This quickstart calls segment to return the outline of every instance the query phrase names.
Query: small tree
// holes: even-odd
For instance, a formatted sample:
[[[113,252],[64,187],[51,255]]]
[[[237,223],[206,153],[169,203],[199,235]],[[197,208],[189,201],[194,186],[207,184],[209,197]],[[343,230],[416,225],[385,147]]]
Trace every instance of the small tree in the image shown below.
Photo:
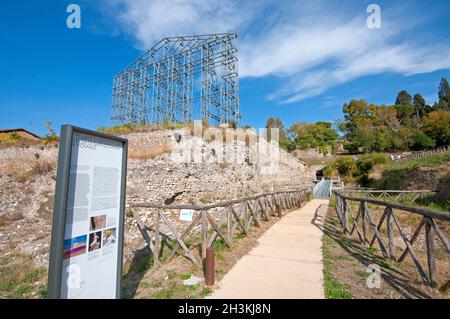
[[[450,86],[446,78],[442,78],[439,87],[438,93],[439,101],[434,107],[438,110],[443,110],[445,111],[450,110]]]
[[[46,127],[49,132],[50,133],[46,135],[44,139],[44,143],[47,144],[51,143],[55,143],[59,141],[59,138],[52,126],[53,123],[50,121],[48,120],[43,123],[44,127]]]
[[[425,120],[423,131],[436,142],[436,146],[441,146],[450,144],[450,111],[433,111],[428,114]]]
[[[425,99],[423,98],[421,94],[418,93],[414,95],[413,102],[414,109],[416,117],[421,118],[426,115],[428,107],[427,107]]]
[[[398,93],[395,104],[398,105],[411,105],[412,103],[412,98],[410,94],[405,90],[403,90]]]

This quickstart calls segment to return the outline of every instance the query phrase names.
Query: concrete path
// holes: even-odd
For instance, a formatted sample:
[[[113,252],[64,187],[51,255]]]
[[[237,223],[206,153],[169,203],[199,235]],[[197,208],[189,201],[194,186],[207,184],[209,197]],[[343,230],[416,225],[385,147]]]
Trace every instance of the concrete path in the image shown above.
[[[286,215],[263,234],[258,240],[259,244],[237,262],[235,266],[227,273],[209,298],[253,298],[257,299],[280,298],[324,298],[323,284],[322,241],[322,232],[316,225],[321,225],[323,219],[319,216],[315,221],[315,226],[312,222],[316,211],[322,204],[319,214],[323,216],[326,211],[328,200],[322,199],[313,199],[302,208]]]

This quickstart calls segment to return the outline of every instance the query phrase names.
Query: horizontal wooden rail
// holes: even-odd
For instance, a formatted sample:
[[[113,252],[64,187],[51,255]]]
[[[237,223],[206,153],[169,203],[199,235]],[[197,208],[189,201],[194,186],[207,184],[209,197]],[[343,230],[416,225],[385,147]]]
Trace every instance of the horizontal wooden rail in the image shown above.
[[[450,213],[441,212],[428,209],[420,207],[409,206],[375,199],[347,196],[340,193],[336,192],[339,196],[347,200],[353,201],[364,202],[373,204],[377,205],[388,206],[392,208],[397,209],[416,214],[433,218],[437,218],[446,221],[450,221]]]
[[[410,203],[419,204],[423,204],[429,201],[430,197],[426,195],[437,193],[436,191],[430,190],[379,190],[369,189],[371,190],[363,189],[347,189],[342,193],[349,196],[354,195],[360,196],[367,197],[379,200],[384,200],[392,202],[399,204],[406,204]]]
[[[388,258],[396,262],[402,262],[409,253],[424,283],[432,287],[437,287],[438,285],[436,266],[436,255],[434,243],[434,234],[442,244],[446,253],[450,253],[450,247],[449,240],[436,221],[442,224],[450,222],[450,213],[436,211],[424,208],[408,206],[386,201],[368,198],[355,197],[346,195],[341,192],[335,192],[336,200],[336,212],[338,216],[345,235],[349,237],[353,235],[355,231],[360,243],[371,247],[377,242],[383,257]],[[420,223],[409,239],[401,224],[398,217],[397,219],[395,210],[416,214],[422,216]],[[428,275],[421,264],[418,256],[413,246],[423,228],[425,228],[425,235],[426,257],[428,268]],[[398,229],[399,234],[406,247],[397,260],[396,254],[394,226]],[[369,208],[368,204],[385,207],[379,221],[375,221],[374,216]],[[381,227],[386,221],[387,245],[383,242]],[[355,218],[351,206],[352,202],[360,203]],[[450,281],[448,277],[446,282],[441,289],[447,288]],[[368,235],[371,230],[374,236]],[[351,230],[349,221],[351,221],[352,225]]]
[[[302,189],[281,191],[277,192],[265,193],[247,197],[244,197],[239,199],[226,201],[218,203],[206,205],[193,205],[189,204],[173,205],[169,205],[153,203],[146,203],[148,202],[140,203],[132,203],[127,206],[132,207],[144,207],[149,208],[172,209],[190,209],[199,211],[222,207],[240,203],[244,201],[255,200],[262,197],[283,194],[291,193],[295,193],[301,191],[309,189],[307,188]]]
[[[345,193],[434,193],[438,191],[430,190],[381,190],[366,188],[368,189],[346,189]]]
[[[418,159],[424,157],[446,152],[450,152],[450,145],[446,145],[448,146],[443,146],[430,150],[415,152],[411,154],[405,156],[401,156],[398,158],[394,158],[393,161],[403,161],[407,160]]]

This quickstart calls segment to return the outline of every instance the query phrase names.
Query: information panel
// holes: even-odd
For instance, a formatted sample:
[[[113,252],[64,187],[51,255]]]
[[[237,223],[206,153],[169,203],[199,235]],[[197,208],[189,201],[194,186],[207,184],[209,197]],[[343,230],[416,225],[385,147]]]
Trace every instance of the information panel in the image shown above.
[[[122,264],[124,208],[126,173],[127,140],[67,125],[63,125],[61,132],[60,150],[57,175],[50,261],[48,294],[49,298],[120,298],[120,283]]]

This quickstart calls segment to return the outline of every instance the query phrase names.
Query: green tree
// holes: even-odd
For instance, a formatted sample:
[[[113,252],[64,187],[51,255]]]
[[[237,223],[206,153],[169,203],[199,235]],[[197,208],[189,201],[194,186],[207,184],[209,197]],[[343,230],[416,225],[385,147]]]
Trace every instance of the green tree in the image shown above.
[[[396,99],[395,105],[411,105],[412,103],[412,98],[410,94],[405,90],[403,90],[399,92]]]
[[[402,125],[410,126],[413,122],[413,116],[415,112],[415,107],[410,104],[398,104],[400,105],[395,105],[395,107],[397,111],[397,117],[399,121]]]
[[[296,147],[302,149],[312,148],[316,148],[320,150],[324,153],[328,152],[328,149],[331,148],[331,151],[334,152],[336,148],[336,143],[339,138],[338,134],[332,127],[332,123],[326,122],[319,122],[315,123],[297,123],[291,126],[289,130],[289,134],[294,142]]]
[[[436,146],[442,146],[450,144],[450,111],[445,111],[440,110],[436,111],[433,111],[429,113],[425,119],[423,131],[426,134],[436,142]]]
[[[429,107],[427,105],[425,100],[422,96],[421,94],[417,93],[414,95],[413,102],[415,116],[418,118],[421,118],[426,115],[427,111]]]
[[[445,110],[450,110],[450,86],[447,79],[446,78],[442,78],[440,83],[438,93],[439,101],[436,106],[436,110],[442,110],[447,111]]]
[[[267,120],[265,128],[267,129],[267,139],[270,141],[272,138],[270,129],[275,128],[279,129],[279,141],[282,145],[284,143],[287,137],[286,138],[286,133],[285,128],[281,120],[278,118],[269,117],[269,119]]]
[[[430,137],[421,131],[416,130],[418,131],[413,132],[411,136],[411,139],[409,147],[414,150],[419,150],[436,147],[435,146],[435,141]]]
[[[358,127],[367,126],[371,126],[376,119],[376,114],[377,106],[372,104],[368,104],[365,100],[358,100],[352,99],[349,103],[345,103],[343,107],[344,118],[344,122],[339,126],[339,129],[346,133],[351,135]]]

